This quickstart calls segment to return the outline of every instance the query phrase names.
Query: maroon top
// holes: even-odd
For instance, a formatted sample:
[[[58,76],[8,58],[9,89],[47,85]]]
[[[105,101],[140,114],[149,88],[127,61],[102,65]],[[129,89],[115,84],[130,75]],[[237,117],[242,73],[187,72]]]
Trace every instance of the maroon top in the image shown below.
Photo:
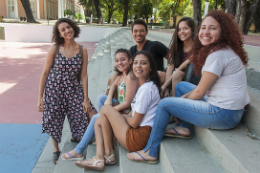
[[[187,53],[183,53],[183,58],[182,62],[186,61],[188,58],[188,53],[190,52],[185,52]]]

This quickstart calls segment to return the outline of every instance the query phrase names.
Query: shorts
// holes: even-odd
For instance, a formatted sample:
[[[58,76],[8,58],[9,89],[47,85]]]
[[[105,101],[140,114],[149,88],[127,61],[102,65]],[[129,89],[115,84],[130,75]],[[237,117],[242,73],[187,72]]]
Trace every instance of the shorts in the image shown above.
[[[129,127],[126,133],[126,141],[127,147],[129,151],[134,152],[143,149],[146,145],[149,139],[151,131],[152,131],[152,127],[150,126],[138,126],[140,127],[136,128]]]

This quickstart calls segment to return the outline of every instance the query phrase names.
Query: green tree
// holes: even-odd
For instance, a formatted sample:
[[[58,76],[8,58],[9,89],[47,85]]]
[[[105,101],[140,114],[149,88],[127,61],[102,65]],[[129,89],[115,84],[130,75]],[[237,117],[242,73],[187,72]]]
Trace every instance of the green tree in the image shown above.
[[[130,1],[128,0],[117,0],[118,3],[124,6],[123,15],[123,22],[122,26],[127,26],[128,13],[129,9],[129,5]]]
[[[146,20],[147,23],[148,21],[149,15],[150,17],[153,13],[153,4],[149,1],[151,0],[142,0],[144,1],[142,5],[141,6],[141,10],[140,12],[141,16],[144,16]]]
[[[108,16],[108,23],[110,23],[111,19],[112,16],[114,11],[117,9],[118,5],[117,1],[115,0],[102,0],[104,6],[107,10]]]

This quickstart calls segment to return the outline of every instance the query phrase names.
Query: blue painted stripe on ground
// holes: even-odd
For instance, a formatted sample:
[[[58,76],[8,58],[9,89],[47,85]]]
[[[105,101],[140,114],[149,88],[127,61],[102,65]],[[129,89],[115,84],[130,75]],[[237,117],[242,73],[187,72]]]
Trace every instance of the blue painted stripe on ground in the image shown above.
[[[15,172],[24,173],[30,173],[34,167],[47,142],[49,138],[49,135],[41,133],[41,124],[0,124],[0,140],[1,138],[0,147],[0,172],[5,173],[17,173]]]

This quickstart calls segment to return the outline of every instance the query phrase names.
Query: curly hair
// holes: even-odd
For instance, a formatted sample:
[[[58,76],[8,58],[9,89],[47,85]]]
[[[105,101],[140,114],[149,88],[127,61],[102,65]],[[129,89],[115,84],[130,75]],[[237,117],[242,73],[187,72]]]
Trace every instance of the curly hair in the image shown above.
[[[129,61],[129,59],[133,59],[132,58],[131,54],[129,50],[120,48],[121,49],[118,49],[115,53],[115,57],[117,53],[125,53]],[[114,67],[114,71],[116,71],[118,76],[122,74],[124,72],[119,71],[116,67]],[[131,70],[131,68],[129,68],[126,74],[128,74]]]
[[[243,36],[239,30],[237,24],[234,20],[232,15],[219,10],[211,10],[206,16],[201,23],[199,27],[195,38],[194,39],[194,43],[192,47],[192,49],[189,54],[189,58],[191,54],[191,61],[194,65],[194,70],[195,74],[199,75],[201,74],[201,70],[205,62],[208,55],[216,51],[230,48],[239,56],[242,61],[244,65],[247,65],[248,59],[247,54],[244,49],[243,46],[244,45],[243,40],[244,42]],[[221,35],[219,39],[212,43],[208,45],[204,46],[201,43],[199,39],[199,34],[201,26],[206,17],[211,17],[215,19],[220,25],[221,29]]]
[[[158,71],[157,69],[157,65],[155,59],[154,59],[152,54],[150,52],[143,50],[142,50],[138,52],[133,55],[133,62],[135,58],[135,57],[140,54],[144,55],[148,59],[150,66],[151,70],[150,74],[150,78],[149,81],[153,81],[153,82],[157,87],[159,91],[160,94],[161,90],[160,78],[157,71]],[[131,68],[131,78],[134,79],[136,78],[133,72],[133,64],[135,63],[132,63]]]
[[[172,37],[171,41],[169,45],[170,54],[168,62],[169,65],[174,64],[175,66],[175,68],[177,68],[181,65],[182,61],[183,53],[183,40],[182,42],[178,36],[179,28],[179,26],[180,22],[185,21],[190,28],[191,28],[192,34],[192,39],[194,38],[196,30],[196,26],[194,20],[192,18],[188,17],[183,17],[182,20],[181,18],[177,24],[176,29]]]
[[[80,32],[80,28],[77,26],[76,22],[72,21],[71,19],[65,18],[60,18],[55,24],[53,28],[52,41],[53,42],[57,45],[60,45],[64,43],[64,38],[60,37],[60,33],[58,29],[59,24],[65,22],[69,24],[73,29],[75,33],[74,36],[74,38],[78,37]]]

